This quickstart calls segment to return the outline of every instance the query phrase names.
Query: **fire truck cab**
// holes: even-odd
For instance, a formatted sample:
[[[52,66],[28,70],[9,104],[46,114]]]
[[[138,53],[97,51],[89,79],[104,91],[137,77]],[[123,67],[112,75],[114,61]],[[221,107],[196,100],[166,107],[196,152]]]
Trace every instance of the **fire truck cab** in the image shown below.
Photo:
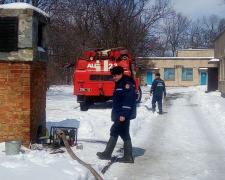
[[[135,68],[135,64],[131,56],[128,52],[128,50],[122,47],[117,47],[119,48],[114,48],[105,50],[101,49],[97,49],[84,52],[84,58],[78,58],[76,62],[74,74],[74,95],[77,95],[77,102],[80,103],[80,111],[87,111],[90,105],[99,102],[105,102],[112,99],[114,86],[114,82],[109,70],[115,66],[122,66],[124,69],[124,74],[133,77],[136,83],[137,102],[140,102],[142,94],[139,84],[139,80],[136,76]]]

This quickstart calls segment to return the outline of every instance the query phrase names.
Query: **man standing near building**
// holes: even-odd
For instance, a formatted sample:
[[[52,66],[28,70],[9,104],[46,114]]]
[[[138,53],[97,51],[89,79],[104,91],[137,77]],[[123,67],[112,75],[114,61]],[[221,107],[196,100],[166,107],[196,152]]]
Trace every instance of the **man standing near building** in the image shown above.
[[[150,95],[151,97],[153,93],[152,104],[152,109],[154,113],[155,111],[156,107],[156,103],[157,101],[159,111],[159,115],[160,114],[164,113],[162,111],[162,102],[163,94],[165,99],[166,97],[166,90],[164,81],[160,78],[160,73],[156,73],[155,76],[155,78],[152,84],[150,91]]]
[[[118,158],[116,162],[129,163],[134,163],[134,160],[132,154],[132,148],[131,139],[129,131],[130,125],[130,120],[136,118],[136,99],[135,86],[135,82],[132,78],[128,76],[123,74],[124,73],[124,69],[120,66],[116,66],[110,70],[114,80],[115,84],[115,86],[113,94],[113,106],[111,114],[111,120],[114,122],[110,130],[110,138],[104,151],[102,152],[97,152],[97,156],[101,159],[105,159],[107,160],[111,159],[111,156],[117,142],[118,136],[119,136],[123,139],[124,143],[124,155],[122,158]]]

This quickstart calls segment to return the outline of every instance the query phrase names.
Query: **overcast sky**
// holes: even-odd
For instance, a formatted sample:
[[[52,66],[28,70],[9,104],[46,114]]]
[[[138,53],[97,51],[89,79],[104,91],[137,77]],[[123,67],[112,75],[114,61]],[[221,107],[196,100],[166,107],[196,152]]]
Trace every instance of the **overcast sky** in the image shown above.
[[[171,0],[171,4],[174,5],[174,9],[178,12],[181,12],[182,14],[187,16],[191,18],[200,18],[204,16],[208,16],[212,14],[214,14],[219,16],[222,18],[224,17],[225,19],[225,4],[222,4],[223,0]]]

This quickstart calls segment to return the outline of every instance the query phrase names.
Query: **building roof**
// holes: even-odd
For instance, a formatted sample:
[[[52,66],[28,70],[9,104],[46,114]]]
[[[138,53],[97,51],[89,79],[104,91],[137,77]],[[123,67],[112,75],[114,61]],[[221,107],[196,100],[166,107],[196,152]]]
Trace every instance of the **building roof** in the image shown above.
[[[215,57],[136,57],[135,60],[210,60],[214,58]]]
[[[215,58],[211,58],[213,59],[210,59],[208,63],[213,64],[219,63],[220,60]]]
[[[26,3],[16,2],[18,3],[13,3],[0,5],[0,10],[3,9],[32,9],[38,12],[47,17],[49,17],[49,14],[48,14],[42,10],[27,3]]]

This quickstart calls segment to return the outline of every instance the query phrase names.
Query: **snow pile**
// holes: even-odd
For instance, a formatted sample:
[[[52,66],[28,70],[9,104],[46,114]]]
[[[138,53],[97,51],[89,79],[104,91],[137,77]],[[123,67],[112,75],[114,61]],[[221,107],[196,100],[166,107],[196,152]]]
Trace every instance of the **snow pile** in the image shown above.
[[[224,107],[225,99],[221,97],[221,93],[218,91],[211,92],[207,93],[204,92],[200,85],[197,88],[198,90],[196,94],[196,98],[198,98],[199,103],[201,107],[201,108],[211,119],[216,121],[220,130],[224,135],[225,133],[225,114]]]

